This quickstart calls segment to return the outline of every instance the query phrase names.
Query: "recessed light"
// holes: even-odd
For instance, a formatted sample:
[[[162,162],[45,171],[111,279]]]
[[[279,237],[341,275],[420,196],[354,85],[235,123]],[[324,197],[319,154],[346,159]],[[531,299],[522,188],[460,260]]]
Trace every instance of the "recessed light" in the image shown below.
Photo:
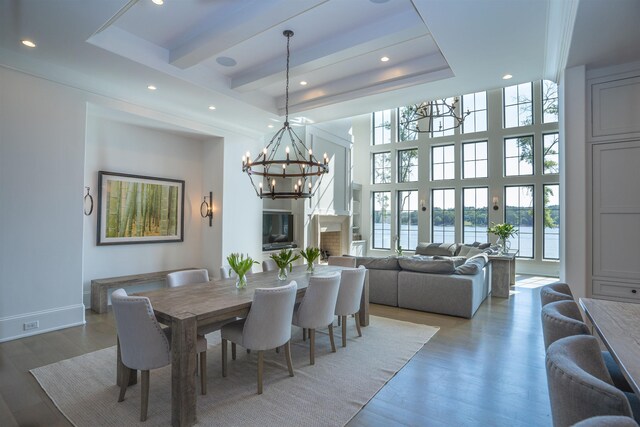
[[[389,57],[385,56],[381,57],[380,60],[381,62],[385,62],[389,61]]]
[[[236,65],[237,65],[237,61],[234,59],[230,57],[221,56],[221,57],[216,58],[216,62],[221,65],[227,67],[232,67]]]
[[[275,125],[270,124],[266,127],[271,128],[275,127],[273,126]]]
[[[505,74],[502,78],[503,80],[507,80],[512,78],[513,76],[510,74]]]
[[[26,39],[22,40],[21,39],[21,43],[26,46],[31,48],[35,48],[36,46],[36,45],[33,41]]]
[[[301,80],[300,85],[305,86],[308,84],[306,81],[302,81]]]
[[[157,5],[163,5],[164,3],[164,1],[162,0],[152,0],[153,3]]]
[[[156,86],[152,85],[148,85],[147,88],[152,91],[154,91],[158,88]]]
[[[210,110],[215,110],[216,108],[215,106],[211,105],[207,108]]]

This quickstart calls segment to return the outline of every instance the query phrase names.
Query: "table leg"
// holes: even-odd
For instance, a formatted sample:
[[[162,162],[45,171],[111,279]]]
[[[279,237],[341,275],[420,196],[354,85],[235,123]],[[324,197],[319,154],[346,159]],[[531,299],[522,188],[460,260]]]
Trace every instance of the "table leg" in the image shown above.
[[[186,317],[181,319],[174,318],[171,325],[172,331],[172,357],[171,402],[172,426],[192,426],[196,420],[196,358],[197,324],[195,317]]]
[[[511,261],[503,259],[491,259],[491,284],[492,296],[504,298],[509,298],[509,292],[511,283],[512,271],[515,275],[515,268],[511,268]]]
[[[370,272],[366,271],[365,276],[365,282],[364,284],[361,298],[360,309],[358,314],[360,322],[360,326],[364,327],[369,325],[369,273]]]
[[[122,377],[124,370],[124,366],[121,359],[121,353],[119,340],[117,337],[117,368],[116,385],[121,386],[122,381]],[[130,369],[130,373],[128,386],[137,384],[137,370]]]

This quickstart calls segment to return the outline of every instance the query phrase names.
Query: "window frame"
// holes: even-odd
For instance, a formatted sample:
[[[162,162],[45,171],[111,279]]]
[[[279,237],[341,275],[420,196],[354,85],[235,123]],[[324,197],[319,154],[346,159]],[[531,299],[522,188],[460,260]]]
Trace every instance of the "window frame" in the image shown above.
[[[545,120],[545,103],[551,100],[555,100],[556,108],[560,109],[559,108],[559,103],[558,84],[550,80],[544,79],[540,81],[541,101],[541,121],[543,124],[554,123],[559,123],[559,112],[555,114],[555,120],[551,121]],[[555,97],[547,98],[545,95],[545,89],[544,91],[546,81],[553,83],[555,86]]]
[[[455,162],[456,158],[455,151],[455,143],[449,143],[447,144],[433,145],[429,148],[431,148],[430,153],[431,160],[430,165],[431,173],[430,175],[431,181],[448,181],[456,179],[455,168]],[[443,159],[442,163],[437,163],[442,165],[442,169],[443,179],[438,179],[434,178],[434,172],[436,163],[434,163],[435,159],[434,153],[435,149],[443,149]],[[453,164],[454,173],[452,178],[445,178],[445,164]],[[449,147],[453,147],[453,162],[445,162],[445,149]]]
[[[382,146],[393,143],[393,128],[392,130],[393,122],[393,109],[383,110],[377,111],[372,113],[372,121],[371,146]],[[384,113],[388,112],[389,116],[389,141],[387,142],[376,143],[376,129],[385,127],[384,123],[382,126],[376,124],[376,114],[381,112],[384,120]]]
[[[411,216],[411,212],[415,211],[416,212],[415,216],[417,220],[416,226],[419,227],[419,220],[418,216],[419,208],[419,191],[416,189],[409,189],[405,190],[396,190],[396,207],[397,216],[396,227],[397,244],[399,245],[401,241],[401,235],[403,231],[401,223],[401,217],[403,212],[409,212],[409,220],[407,224],[407,230],[403,230],[407,232],[407,241],[409,245],[411,243],[410,238],[410,228],[411,222],[410,220]],[[402,201],[401,193],[415,193],[416,197],[416,204],[415,209],[412,210],[402,209],[401,205]],[[413,248],[409,248],[409,246],[403,246],[403,251],[414,251],[418,243],[419,239],[418,234],[416,234],[416,244]],[[416,233],[418,233],[418,229],[416,229]]]
[[[474,141],[462,142],[461,153],[462,157],[461,174],[461,180],[478,179],[485,179],[489,178],[489,145],[488,140],[480,140],[478,141]],[[465,164],[468,162],[474,162],[474,170],[476,173],[474,177],[465,177]],[[482,159],[477,159],[477,144],[482,144],[480,143],[484,143],[486,147],[486,158]],[[487,175],[483,176],[477,176],[477,163],[484,160],[486,164]],[[465,155],[465,146],[469,145],[474,144],[474,160],[466,160]]]
[[[372,185],[387,184],[393,183],[391,151],[382,151],[378,152],[371,152],[371,169],[372,173],[371,180]],[[389,177],[388,181],[382,182],[376,182],[376,171],[380,168],[376,168],[375,164],[376,160],[376,156],[380,155],[384,155],[388,155],[388,160],[389,164],[388,169],[388,177]],[[382,170],[384,171],[387,167],[383,167]]]
[[[558,199],[559,197],[560,187],[560,183],[544,183],[543,186],[543,211],[542,238],[543,242],[542,255],[542,260],[547,261],[560,261],[560,242],[559,244],[561,229],[561,222],[558,223],[558,232],[553,234],[558,236],[558,257],[556,258],[547,257],[546,254],[547,240],[546,236],[547,236],[546,230],[547,228],[544,223],[544,218],[546,217],[547,207],[546,202],[545,204],[544,199],[546,192],[546,187],[553,186],[557,187],[558,191]],[[561,214],[561,210],[560,201],[558,200],[557,210],[559,219]]]
[[[371,245],[372,249],[389,250],[391,249],[391,237],[392,233],[391,226],[392,223],[391,218],[391,191],[387,190],[388,191],[371,191],[371,198],[372,201],[371,206]],[[376,233],[375,219],[376,205],[376,195],[377,193],[387,194],[389,198],[389,208],[383,216],[383,218],[389,218],[389,238],[388,247],[382,246],[376,246],[376,241],[375,237]],[[384,227],[382,230],[382,244],[384,244]],[[385,222],[381,223],[385,225]]]
[[[397,163],[396,168],[397,172],[396,181],[398,183],[406,183],[419,182],[419,158],[418,147],[412,148],[400,149],[396,150],[396,161]],[[402,153],[408,152],[415,151],[415,164],[407,166],[407,169],[409,169],[409,176],[413,170],[415,172],[416,180],[401,180],[401,176],[404,166],[401,165],[402,161]]]
[[[521,226],[520,222],[517,224],[511,224],[517,227],[518,233],[515,237],[518,241],[518,254],[515,258],[530,259],[535,259],[536,241],[535,237],[536,231],[536,214],[535,209],[536,205],[535,200],[535,184],[516,184],[512,185],[505,185],[503,193],[504,207],[503,222],[507,223],[507,213],[508,209],[507,204],[507,188],[514,188],[531,187],[532,191],[531,200],[532,198],[532,226],[531,237],[532,243],[531,252],[532,256],[522,256],[521,253],[521,243],[520,245],[521,232],[520,228]],[[518,210],[522,209],[519,203]],[[520,196],[518,196],[518,201],[520,204]],[[520,215],[518,215],[518,219],[520,219]],[[515,238],[513,236],[510,240]]]
[[[435,208],[434,197],[436,191],[453,191],[454,208],[454,213],[456,209],[456,191],[455,187],[445,187],[443,188],[432,188],[430,192],[431,204],[431,221],[430,228],[431,242],[436,243],[441,243],[435,239],[434,223],[434,212]],[[454,227],[454,241],[450,243],[455,243],[456,224],[455,218],[453,223]],[[444,241],[445,232],[443,231],[442,235],[443,241],[442,243],[449,243]],[[446,192],[443,195],[443,203],[446,198]],[[446,208],[442,208],[443,214]]]
[[[534,102],[534,96],[533,81],[519,84],[507,86],[502,89],[503,100],[502,104],[503,122],[503,129],[511,129],[520,127],[531,126],[535,125]],[[520,106],[525,104],[529,104],[529,108],[531,113],[531,123],[527,124],[521,124],[520,111]],[[517,106],[517,126],[507,126],[507,107],[512,107]],[[527,102],[520,102],[520,86],[528,83],[530,87],[529,93],[531,94],[531,99]],[[517,90],[517,101],[514,103],[507,103],[506,94],[506,89],[516,86]]]
[[[477,240],[477,231],[474,231],[474,242],[465,242],[465,226],[466,210],[465,199],[466,201],[465,192],[468,190],[472,190],[485,189],[487,194],[486,202],[487,216],[487,229],[485,230],[486,238],[485,242],[488,242],[489,236],[488,230],[489,224],[489,185],[484,186],[462,187],[462,219],[461,217],[462,225],[462,234],[462,243],[471,243],[481,240]],[[474,206],[474,210],[477,211],[478,207]],[[476,193],[476,203],[477,201],[477,191]],[[474,224],[477,222],[475,220]]]
[[[462,95],[461,100],[461,114],[468,110],[470,113],[465,119],[462,124],[460,133],[465,135],[474,133],[483,132],[487,132],[489,128],[489,115],[488,100],[487,91],[481,91]],[[483,111],[485,112],[485,117],[484,130],[477,130],[477,125],[476,114]],[[482,109],[477,109],[476,106],[477,101],[476,96],[479,94],[484,94],[486,108]],[[474,109],[465,109],[464,100],[465,96],[470,96],[471,94],[474,98]],[[465,125],[471,116],[473,119],[473,131],[467,131]]]
[[[560,156],[559,131],[554,132],[547,132],[542,134],[542,175],[560,175],[560,162],[559,160]],[[558,157],[557,166],[557,172],[546,172],[546,157],[547,157],[545,144],[546,142],[546,137],[551,135],[556,135],[557,140],[555,144],[557,148],[557,153],[552,155]]]
[[[510,136],[503,137],[503,177],[504,177],[536,176],[535,169],[536,164],[535,157],[535,139],[533,134],[528,135]],[[521,160],[521,149],[520,145],[516,141],[518,152],[517,158],[518,160],[518,174],[514,175],[507,175],[507,159],[515,157],[507,157],[507,141],[512,140],[518,140],[522,138],[531,138],[531,149],[532,153],[531,158],[532,161],[531,166],[531,174],[524,174],[520,173],[521,167],[523,160]]]

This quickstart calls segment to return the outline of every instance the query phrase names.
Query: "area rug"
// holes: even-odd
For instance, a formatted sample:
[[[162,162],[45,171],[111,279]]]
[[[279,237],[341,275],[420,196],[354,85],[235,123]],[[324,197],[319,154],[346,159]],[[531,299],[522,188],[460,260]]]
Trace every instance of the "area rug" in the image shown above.
[[[316,332],[316,365],[309,365],[308,341],[302,341],[301,329],[293,328],[292,354],[295,377],[289,377],[283,352],[265,351],[264,392],[261,396],[256,394],[257,354],[248,354],[239,347],[237,360],[232,361],[229,354],[228,377],[221,377],[221,349],[219,333],[206,335],[209,345],[207,356],[207,377],[208,395],[199,395],[199,379],[197,379],[197,426],[343,426],[385,385],[436,332],[439,328],[371,316],[370,325],[363,329],[363,336],[358,338],[352,318],[348,323],[346,348],[341,347],[340,328],[335,328],[337,352],[331,354],[328,334]],[[111,347],[31,370],[31,372],[60,411],[76,426],[127,426],[139,423],[140,399],[140,383],[128,388],[124,402],[117,402],[119,388],[115,384],[116,347]],[[169,366],[151,372],[148,418],[144,426],[171,425],[170,370]]]

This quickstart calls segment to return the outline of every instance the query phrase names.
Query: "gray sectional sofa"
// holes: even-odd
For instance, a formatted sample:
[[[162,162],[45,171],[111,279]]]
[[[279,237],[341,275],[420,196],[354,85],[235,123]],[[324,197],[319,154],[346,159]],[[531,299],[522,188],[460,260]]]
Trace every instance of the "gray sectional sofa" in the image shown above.
[[[472,317],[490,292],[491,274],[491,267],[485,254],[479,253],[468,258],[464,256],[454,257],[450,251],[448,255],[419,255],[403,257],[392,256],[384,258],[374,257],[356,257],[357,266],[364,265],[369,271],[369,301],[375,303],[468,318]]]

